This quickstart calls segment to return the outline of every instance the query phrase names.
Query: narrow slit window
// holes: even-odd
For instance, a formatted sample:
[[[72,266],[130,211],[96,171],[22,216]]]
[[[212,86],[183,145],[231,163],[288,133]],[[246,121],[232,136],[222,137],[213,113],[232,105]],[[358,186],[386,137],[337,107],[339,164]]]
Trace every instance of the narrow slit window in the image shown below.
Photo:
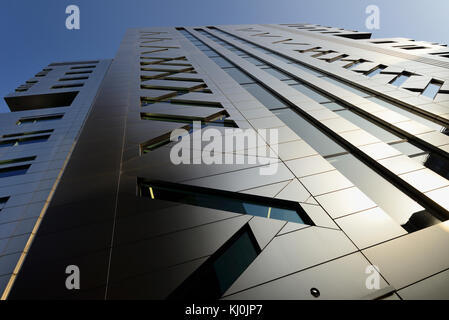
[[[16,124],[19,125],[29,123],[38,123],[48,121],[50,121],[62,119],[63,115],[64,114],[54,114],[56,115],[51,115],[32,117],[22,118],[18,120]]]
[[[80,87],[84,86],[84,83],[76,83],[72,84],[58,85],[51,86],[53,87],[50,88],[55,89],[72,88],[76,87]]]
[[[21,166],[17,166],[5,168],[1,168],[0,171],[0,178],[4,178],[14,176],[21,175],[25,174],[31,165],[23,165]]]
[[[141,196],[153,199],[177,202],[202,207],[233,212],[237,213],[263,217],[270,219],[283,220],[302,224],[315,225],[298,203],[291,201],[276,199],[225,191],[181,184],[158,181],[143,181],[139,183]]]
[[[47,141],[50,136],[51,135],[42,135],[44,136],[39,136],[23,138],[4,140],[0,141],[0,147],[6,147],[24,145],[28,144],[44,142]]]
[[[38,134],[49,133],[55,131],[52,129],[48,129],[50,130],[42,130],[29,132],[25,132],[12,134],[6,134],[1,137],[3,138],[7,138],[23,136],[33,135]]]
[[[14,163],[26,162],[35,160],[36,158],[36,156],[30,156],[32,157],[27,157],[12,159],[4,160],[0,160],[0,165],[6,165]]]

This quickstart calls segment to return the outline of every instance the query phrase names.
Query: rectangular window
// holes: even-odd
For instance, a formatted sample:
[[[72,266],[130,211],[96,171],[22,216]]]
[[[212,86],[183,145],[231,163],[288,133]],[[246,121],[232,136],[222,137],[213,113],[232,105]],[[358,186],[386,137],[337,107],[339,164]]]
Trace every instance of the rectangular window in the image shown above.
[[[0,169],[0,178],[10,177],[12,176],[21,175],[25,174],[31,165],[32,164],[28,165],[17,166],[5,168]]]
[[[426,87],[422,93],[422,95],[427,97],[431,99],[434,99],[436,96],[442,85],[441,83],[436,81],[432,80]]]
[[[81,87],[85,84],[83,83],[73,83],[75,84],[59,85],[55,85],[50,88],[54,89],[71,88],[77,87]]]
[[[234,66],[225,59],[221,57],[211,57],[212,60],[218,65],[222,68],[227,68],[232,67]]]
[[[6,134],[1,137],[3,138],[8,138],[22,136],[32,135],[45,133],[49,133],[55,131],[52,129],[48,129],[50,130],[42,130],[30,132],[17,133],[13,134]]]
[[[94,65],[89,65],[87,66],[76,66],[69,68],[72,69],[89,69],[97,67]]]
[[[88,79],[88,76],[81,76],[79,77],[64,78],[60,78],[59,81],[69,81],[80,80],[84,80]]]
[[[331,102],[332,100],[306,85],[302,84],[295,84],[290,86],[318,103],[324,103]]]
[[[17,139],[1,140],[0,143],[0,147],[6,147],[22,145],[36,143],[44,142],[47,141],[50,136],[51,135],[42,135],[44,136],[39,136],[24,138]]]
[[[62,66],[71,65],[75,65],[90,64],[88,65],[99,63],[98,59],[93,61],[86,61],[68,62],[56,63],[52,63],[48,66]]]
[[[64,114],[56,114],[52,115],[47,115],[32,117],[28,117],[19,119],[16,124],[19,125],[29,123],[41,123],[41,122],[57,120],[62,119],[62,118]]]
[[[14,163],[25,162],[32,161],[36,159],[36,156],[32,156],[30,157],[26,157],[13,159],[3,160],[0,161],[0,165],[6,165]]]
[[[273,68],[269,67],[270,68],[263,68],[262,70],[270,74],[278,79],[282,81],[287,80],[292,80],[292,77],[289,76],[285,74],[285,73]]]
[[[286,104],[269,92],[269,91],[259,84],[255,83],[251,83],[253,84],[245,84],[241,86],[244,88],[257,99],[262,103],[269,109],[276,109],[289,107]]]
[[[84,71],[80,71],[66,72],[65,75],[69,75],[84,74],[88,74],[92,73],[92,70],[86,70]]]
[[[169,122],[175,122],[188,124],[192,124],[193,121],[200,121],[204,125],[208,125],[228,127],[237,127],[234,121],[225,119],[230,116],[223,112],[220,112],[209,116],[206,118],[203,117],[185,116],[169,114],[147,113],[141,113],[141,119],[145,120],[149,120]]]
[[[254,83],[254,80],[245,74],[245,73],[234,67],[235,68],[228,68],[224,70],[234,79],[234,80],[240,84],[243,84]]]
[[[407,74],[400,74],[391,81],[389,83],[397,87],[400,87],[410,76]]]
[[[275,112],[278,118],[280,119],[300,137],[311,146],[319,153],[324,157],[337,154],[347,153],[348,152],[332,139],[320,130],[303,118],[297,113],[291,109],[283,109]]]
[[[153,199],[176,202],[214,209],[228,211],[243,214],[247,214],[272,219],[288,221],[303,224],[314,225],[314,224],[302,207],[296,202],[239,193],[174,183],[158,181],[139,182],[141,196]]]

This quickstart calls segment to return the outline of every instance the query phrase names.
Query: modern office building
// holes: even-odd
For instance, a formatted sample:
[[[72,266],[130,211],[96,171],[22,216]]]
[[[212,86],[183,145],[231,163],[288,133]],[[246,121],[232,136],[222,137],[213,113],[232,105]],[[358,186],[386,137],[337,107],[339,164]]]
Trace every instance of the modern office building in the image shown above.
[[[5,99],[13,112],[1,116],[0,167],[0,289],[6,299],[449,299],[449,183],[449,51],[445,45],[403,38],[371,39],[372,34],[309,24],[282,24],[148,28],[128,30],[113,61],[53,63]],[[78,267],[80,289],[67,288],[67,266]],[[204,155],[214,143],[214,162]],[[245,144],[221,142],[238,140],[244,134]],[[269,166],[276,168],[272,173],[262,171]],[[248,138],[252,132],[257,141]]]

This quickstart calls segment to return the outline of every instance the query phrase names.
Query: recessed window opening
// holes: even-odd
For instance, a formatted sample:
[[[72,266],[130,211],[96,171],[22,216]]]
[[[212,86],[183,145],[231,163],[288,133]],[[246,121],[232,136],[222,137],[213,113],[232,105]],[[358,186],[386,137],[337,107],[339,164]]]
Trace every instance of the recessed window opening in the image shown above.
[[[224,210],[237,213],[258,216],[270,219],[283,220],[303,224],[314,225],[313,221],[310,219],[302,207],[296,202],[269,198],[219,190],[162,181],[143,181],[139,183],[141,196],[154,200],[161,200],[178,202],[191,205],[219,210]]]

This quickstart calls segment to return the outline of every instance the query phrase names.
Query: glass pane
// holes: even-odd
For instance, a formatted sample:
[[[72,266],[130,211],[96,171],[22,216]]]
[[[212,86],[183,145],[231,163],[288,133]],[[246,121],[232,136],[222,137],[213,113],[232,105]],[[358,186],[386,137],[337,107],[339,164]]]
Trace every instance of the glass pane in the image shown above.
[[[368,77],[372,77],[378,74],[380,74],[380,72],[384,69],[380,68],[377,68],[372,71],[366,74]]]
[[[241,86],[243,87],[269,109],[284,108],[288,106],[260,85],[255,83],[253,84],[246,84]]]
[[[402,85],[409,77],[408,75],[401,74],[392,81],[391,84],[398,87]]]
[[[401,225],[405,224],[414,213],[424,210],[421,206],[397,188],[366,165],[350,154],[333,157],[327,160],[332,164],[356,186],[368,196],[397,222]]]
[[[432,83],[429,83],[422,93],[422,95],[423,95],[432,99],[434,99],[439,90],[442,84],[430,82]]]
[[[369,133],[381,140],[387,143],[393,142],[402,140],[402,138],[388,131],[366,119],[362,117],[355,113],[348,110],[338,111],[338,114],[352,123],[358,126]]]
[[[343,105],[336,102],[331,102],[329,103],[323,103],[322,105],[329,109],[329,110],[334,111],[338,111],[347,109],[343,106]]]
[[[323,156],[327,156],[341,153],[347,151],[329,137],[323,133],[318,129],[305,120],[297,113],[290,109],[283,109],[275,112],[276,115],[285,123],[300,137],[305,141],[313,148]]]
[[[236,68],[228,68],[224,70],[234,79],[234,80],[240,84],[250,83],[254,83],[254,80],[248,76],[243,72]]]
[[[325,96],[321,94],[317,91],[304,85],[300,84],[296,85],[291,85],[291,87],[297,90],[315,101],[319,103],[330,102],[331,102],[331,99],[330,99]]]
[[[213,264],[213,268],[215,272],[218,281],[221,295],[223,294],[246,269],[257,256],[257,251],[248,233],[244,232],[221,256],[217,257]]]
[[[266,72],[267,72],[275,77],[280,80],[287,80],[292,79],[291,77],[275,69],[270,67],[271,68],[263,68],[262,70]]]
[[[244,57],[244,59],[245,59],[249,62],[257,66],[265,65],[266,64],[262,61],[253,57]]]
[[[296,212],[292,210],[277,208],[271,208],[270,215],[269,213],[269,218],[294,222],[302,224],[304,224],[303,220],[302,220]]]
[[[277,219],[304,224],[309,219],[306,213],[300,206],[293,202],[280,200],[283,202],[275,205],[269,204],[269,200],[263,197],[259,197],[250,201],[246,201],[236,197],[224,195],[215,195],[207,192],[193,191],[187,190],[185,186],[179,189],[170,187],[153,186],[151,183],[147,184],[143,183],[140,187],[142,196],[153,199],[177,202],[191,205],[219,210],[223,210],[243,214],[247,214],[266,218]]]
[[[378,104],[398,113],[418,122],[432,129],[440,131],[444,129],[446,129],[440,125],[435,123],[420,116],[395,105],[385,100],[380,99],[376,97],[368,97],[367,99]]]
[[[218,65],[223,68],[232,67],[234,66],[222,57],[211,57],[212,60]]]
[[[367,97],[372,95],[368,93],[353,87],[335,79],[327,77],[322,77],[322,79],[324,79],[329,82],[349,91],[357,95],[363,97]]]
[[[391,144],[392,147],[404,154],[410,156],[412,156],[425,153],[425,151],[419,148],[408,142],[401,142],[403,143],[399,143]]]
[[[25,165],[27,166],[22,166],[12,167],[8,168],[0,169],[0,178],[3,178],[12,176],[21,175],[26,173],[30,166],[31,165]]]

